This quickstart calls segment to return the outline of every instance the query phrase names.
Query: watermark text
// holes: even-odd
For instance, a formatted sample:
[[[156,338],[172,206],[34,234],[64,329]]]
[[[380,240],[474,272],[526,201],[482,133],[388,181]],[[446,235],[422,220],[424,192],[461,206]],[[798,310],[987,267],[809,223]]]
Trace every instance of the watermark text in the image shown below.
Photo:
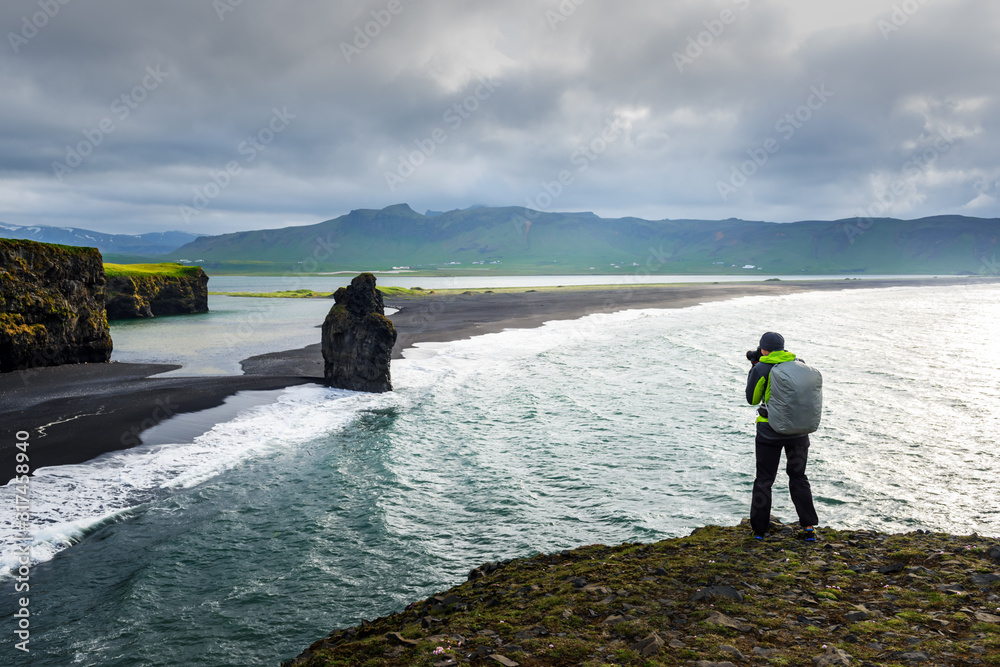
[[[272,109],[272,117],[257,133],[248,136],[236,148],[237,154],[244,157],[243,162],[234,159],[229,161],[219,169],[209,171],[209,177],[202,185],[194,187],[190,205],[184,204],[179,205],[179,212],[185,223],[190,223],[192,219],[208,208],[212,201],[221,195],[223,191],[229,187],[235,177],[243,173],[243,165],[253,163],[257,158],[275,139],[277,135],[283,132],[297,116],[288,112],[287,107]]]
[[[27,44],[58,15],[62,7],[68,5],[72,0],[38,0],[37,4],[41,11],[22,17],[20,30],[16,33],[11,31],[6,34],[10,45],[15,54],[19,54],[21,48]]]
[[[14,575],[14,589],[16,593],[25,594],[30,592],[30,578],[32,558],[31,507],[31,470],[29,450],[30,444],[30,433],[22,430],[15,433],[15,470],[14,485],[15,495],[14,518],[15,538],[18,542],[15,552],[17,559],[17,566]],[[13,633],[19,641],[15,643],[15,649],[28,653],[30,638],[30,597],[24,596],[17,600],[16,610],[13,615],[16,624]]]

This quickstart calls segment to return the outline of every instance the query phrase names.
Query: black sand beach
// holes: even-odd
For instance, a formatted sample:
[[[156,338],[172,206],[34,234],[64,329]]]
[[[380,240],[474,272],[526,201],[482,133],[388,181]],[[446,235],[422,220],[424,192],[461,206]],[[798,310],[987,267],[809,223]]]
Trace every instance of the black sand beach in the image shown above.
[[[47,466],[81,463],[107,452],[128,448],[142,443],[140,433],[177,415],[196,412],[223,404],[226,398],[240,391],[278,389],[316,380],[292,376],[179,377],[159,378],[154,375],[180,368],[174,365],[108,363],[51,367],[0,375],[0,412],[3,416],[1,456],[8,474],[2,481],[7,482],[14,473],[15,433],[26,430],[31,434],[29,451],[31,470]]]
[[[0,413],[4,416],[0,432],[0,459],[12,463],[2,469],[14,472],[15,432],[29,431],[31,468],[84,462],[101,454],[140,445],[142,432],[179,414],[191,413],[222,405],[226,398],[242,391],[268,390],[321,381],[323,368],[319,343],[301,349],[263,355],[242,361],[243,376],[197,377],[156,377],[160,373],[178,369],[173,365],[109,363],[34,369],[0,375]],[[401,359],[403,350],[420,342],[445,342],[513,328],[532,328],[551,320],[574,319],[590,314],[645,308],[677,308],[738,297],[907,286],[955,286],[1000,279],[952,278],[935,279],[693,284],[604,288],[540,288],[536,290],[429,294],[409,299],[387,298],[385,305],[400,309],[392,318],[399,335],[392,357]]]

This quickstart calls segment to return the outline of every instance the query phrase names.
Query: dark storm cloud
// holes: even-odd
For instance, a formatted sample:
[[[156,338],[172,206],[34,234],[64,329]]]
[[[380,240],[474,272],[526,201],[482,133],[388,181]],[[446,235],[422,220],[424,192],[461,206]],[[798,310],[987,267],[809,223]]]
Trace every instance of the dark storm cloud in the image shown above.
[[[954,212],[986,216],[998,215],[996,52],[999,9],[984,0],[844,2],[836,13],[817,3],[768,0],[603,3],[593,0],[476,3],[443,1],[301,2],[20,0],[0,5],[0,220],[17,224],[69,224],[109,231],[183,230],[218,231],[319,221],[353,209],[408,201],[415,209],[536,203],[552,210],[594,210],[605,215],[777,219],[851,216],[882,198],[901,217]]]

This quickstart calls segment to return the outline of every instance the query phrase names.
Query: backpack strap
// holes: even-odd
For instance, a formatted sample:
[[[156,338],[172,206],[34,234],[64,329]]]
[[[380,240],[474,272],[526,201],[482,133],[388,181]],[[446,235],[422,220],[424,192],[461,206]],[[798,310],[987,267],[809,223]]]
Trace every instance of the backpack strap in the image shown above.
[[[769,397],[770,381],[770,375],[774,365],[769,365],[771,366],[764,378],[765,383],[757,413],[761,417],[766,421],[768,417],[768,411],[767,398]]]

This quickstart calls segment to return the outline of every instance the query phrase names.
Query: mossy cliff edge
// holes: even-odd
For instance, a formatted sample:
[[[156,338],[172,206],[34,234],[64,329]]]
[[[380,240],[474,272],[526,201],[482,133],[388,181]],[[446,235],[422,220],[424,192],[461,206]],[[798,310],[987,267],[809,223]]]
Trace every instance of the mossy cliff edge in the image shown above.
[[[209,278],[201,267],[190,267],[174,264],[128,265],[106,264],[108,282],[107,315],[110,320],[143,318],[168,315],[208,312],[208,293],[207,286]]]
[[[328,635],[284,666],[385,666],[446,667],[459,664],[499,666],[596,666],[603,665],[730,667],[737,665],[1000,665],[1000,546],[997,539],[921,532],[893,536],[870,531],[821,529],[817,542],[803,542],[795,527],[777,524],[764,542],[751,539],[747,526],[698,528],[688,537],[648,544],[598,545],[479,566],[471,572],[466,583],[411,605],[404,611]]]
[[[22,240],[0,239],[0,372],[66,364],[109,361],[113,349],[105,313],[106,280],[101,255],[97,249],[55,245]]]

